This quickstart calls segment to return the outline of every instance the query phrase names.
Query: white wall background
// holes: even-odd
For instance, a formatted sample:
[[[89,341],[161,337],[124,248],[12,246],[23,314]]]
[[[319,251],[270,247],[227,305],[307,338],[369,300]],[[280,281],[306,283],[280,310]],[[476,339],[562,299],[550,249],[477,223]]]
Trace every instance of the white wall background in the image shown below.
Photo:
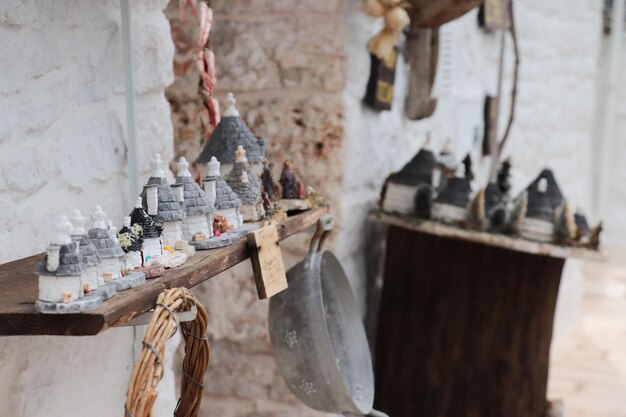
[[[343,1],[343,35],[348,61],[347,87],[344,94],[347,125],[342,216],[344,234],[340,247],[350,277],[364,277],[364,220],[368,211],[376,205],[384,179],[412,158],[430,132],[436,152],[449,139],[459,159],[482,140],[484,95],[496,93],[499,49],[499,36],[484,31],[477,26],[477,9],[441,28],[441,51],[434,94],[439,101],[433,117],[420,121],[410,121],[404,117],[403,103],[407,84],[407,68],[400,59],[392,112],[375,113],[361,104],[369,74],[369,58],[366,48],[367,41],[380,27],[381,22],[360,13],[360,1]],[[575,206],[590,210],[592,179],[592,144],[596,86],[601,35],[601,2],[588,0],[546,2],[541,0],[515,1],[517,28],[521,59],[516,120],[505,152],[513,161],[513,194],[519,193],[546,165],[553,169],[564,192]],[[557,334],[574,323],[577,315],[577,305],[583,290],[583,278],[579,264],[568,262],[562,285],[557,315]],[[503,112],[500,127],[505,125],[508,113],[513,57],[510,41],[507,46]],[[364,300],[364,288],[360,279],[353,279],[357,291]]]
[[[128,198],[124,88],[119,0],[88,2],[77,0],[9,0],[0,2],[0,207],[1,263],[43,251],[54,234],[53,220],[78,208],[87,216],[98,203],[118,226],[135,200]],[[133,362],[133,328],[110,330],[96,337],[0,337],[0,415],[8,417],[78,416],[101,417],[121,416]],[[173,145],[169,106],[163,92],[172,79],[173,46],[168,23],[163,14],[167,0],[131,0],[135,67],[137,119],[141,180],[148,176],[150,155],[158,150],[167,161],[173,156]],[[162,415],[170,415],[176,401],[171,398],[167,408],[160,407]],[[168,383],[173,398],[171,374]]]

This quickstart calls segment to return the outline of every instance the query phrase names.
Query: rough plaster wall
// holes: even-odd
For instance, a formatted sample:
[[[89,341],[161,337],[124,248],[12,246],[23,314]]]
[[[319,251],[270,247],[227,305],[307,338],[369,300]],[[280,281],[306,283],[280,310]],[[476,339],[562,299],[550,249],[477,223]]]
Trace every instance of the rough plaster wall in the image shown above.
[[[99,203],[117,226],[132,206],[128,193],[125,130],[125,109],[119,1],[39,0],[26,2],[11,0],[0,3],[0,148],[0,227],[3,244],[0,248],[0,263],[43,251],[54,234],[53,220],[77,207],[88,216]],[[73,416],[107,417],[121,415],[133,360],[133,329],[112,329],[96,337],[22,337],[0,338],[0,415],[15,417]],[[164,89],[172,80],[171,70],[173,50],[168,23],[161,11],[167,3],[163,0],[131,1],[137,98],[136,102],[141,181],[148,175],[150,154],[159,151],[167,161],[173,155],[172,129]]]
[[[339,247],[347,269],[360,298],[364,301],[365,249],[370,243],[365,240],[365,218],[368,211],[376,206],[382,184],[388,174],[402,167],[419,150],[428,132],[432,136],[433,148],[438,151],[449,138],[459,159],[472,148],[475,138],[482,138],[482,110],[484,95],[496,93],[499,42],[497,35],[484,33],[478,26],[476,10],[441,28],[442,47],[434,94],[439,100],[437,110],[431,118],[421,121],[410,121],[404,117],[402,108],[407,87],[407,68],[399,60],[393,111],[376,114],[361,104],[369,72],[369,59],[365,45],[381,23],[359,13],[358,1],[343,1],[342,37],[348,61],[348,75],[344,98],[346,119],[345,158],[342,200],[343,235]],[[601,30],[601,3],[586,0],[551,2],[534,0],[516,3],[516,15],[521,55],[521,62],[516,119],[505,154],[513,156],[513,193],[518,194],[546,164],[553,168],[564,192],[574,204],[590,210],[592,167],[591,154],[595,80],[597,73],[597,53]],[[567,268],[563,280],[557,315],[557,331],[572,324],[577,314],[577,302],[582,294],[583,284],[580,266],[572,265]],[[508,109],[512,54],[509,46],[504,89],[506,93],[504,108]]]

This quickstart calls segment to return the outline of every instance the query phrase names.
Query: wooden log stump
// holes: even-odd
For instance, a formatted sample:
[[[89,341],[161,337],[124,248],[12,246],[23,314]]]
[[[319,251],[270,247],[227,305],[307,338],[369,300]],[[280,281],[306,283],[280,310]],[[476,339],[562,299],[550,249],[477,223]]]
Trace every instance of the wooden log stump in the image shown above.
[[[376,342],[376,394],[375,407],[395,417],[541,417],[545,412],[549,357],[555,307],[564,259],[522,252],[461,240],[426,234],[391,225],[388,232],[387,255]]]

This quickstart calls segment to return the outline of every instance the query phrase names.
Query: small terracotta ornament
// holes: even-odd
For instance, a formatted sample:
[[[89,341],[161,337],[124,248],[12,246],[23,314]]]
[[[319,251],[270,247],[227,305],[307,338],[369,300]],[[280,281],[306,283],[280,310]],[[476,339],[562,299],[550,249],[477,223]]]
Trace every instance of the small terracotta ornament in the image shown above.
[[[131,217],[127,215],[124,219],[123,226],[117,234],[117,239],[120,245],[126,254],[125,263],[125,268],[132,270],[143,266],[143,258],[142,251],[143,239],[140,234],[143,230],[140,226],[133,228],[131,224]]]
[[[222,164],[221,168],[224,178],[228,176],[235,162],[235,152],[238,146],[242,146],[245,150],[253,172],[257,175],[261,175],[263,168],[263,162],[265,158],[265,144],[263,140],[256,138],[245,123],[244,123],[236,106],[236,101],[232,93],[228,93],[225,102],[225,109],[222,115],[220,122],[212,133],[210,138],[206,143],[196,162],[203,165],[209,163],[212,157],[217,158]]]
[[[304,184],[295,172],[294,163],[290,160],[286,160],[284,164],[280,179],[280,183],[282,190],[282,199],[276,202],[275,206],[277,210],[289,212],[290,211],[299,211],[311,209],[311,203],[306,199],[306,193]]]
[[[43,313],[77,313],[97,308],[102,305],[103,298],[93,291],[85,298],[83,276],[85,269],[79,247],[79,242],[71,238],[73,228],[67,217],[63,216],[60,222],[56,224],[57,234],[53,241],[48,247],[43,261],[38,264],[34,272],[38,274],[39,288],[38,299],[35,304],[36,310]]]
[[[404,214],[416,214],[420,217],[429,218],[432,204],[434,175],[436,164],[436,160],[435,156],[429,147],[428,139],[425,144],[419,151],[401,170],[390,175],[385,182],[382,199],[382,210]]]
[[[194,180],[189,170],[189,165],[185,158],[181,157],[178,163],[178,171],[176,179],[176,184],[182,187],[183,199],[185,207],[186,216],[183,220],[183,241],[191,241],[197,233],[209,237],[213,236],[212,224],[215,213],[215,208],[208,199],[205,192]]]
[[[274,163],[266,159],[263,164],[263,172],[261,178],[263,190],[268,196],[271,201],[278,197],[278,189],[277,185],[274,181],[273,175]]]
[[[230,225],[225,217],[221,215],[216,215],[214,219],[213,225],[216,236],[227,233],[233,230],[233,226]]]
[[[548,169],[544,169],[536,179],[527,187],[526,191],[528,195],[528,202],[526,215],[520,231],[521,236],[527,239],[542,242],[551,242],[554,240],[555,222],[557,214],[557,210],[563,202],[563,196],[552,171]]]
[[[72,239],[79,245],[79,252],[84,267],[83,280],[83,289],[86,294],[97,289],[98,287],[98,267],[101,262],[97,249],[93,243],[90,240],[85,229],[85,225],[86,219],[79,210],[75,210],[74,215],[71,219],[73,230]]]
[[[265,214],[261,194],[261,182],[249,169],[248,162],[245,149],[240,144],[236,151],[235,163],[230,173],[226,182],[239,197],[242,203],[239,210],[244,221],[259,221]]]
[[[467,211],[471,190],[469,182],[465,176],[464,167],[460,165],[456,176],[447,181],[445,188],[439,194],[433,205],[432,214],[433,218],[442,222],[456,224],[466,221]]]
[[[104,279],[106,273],[110,280],[115,280],[121,277],[125,255],[117,240],[112,239],[106,221],[106,215],[102,210],[100,206],[96,206],[96,211],[92,214],[93,228],[88,233],[90,239],[97,249],[101,260],[99,267],[99,276]]]
[[[183,240],[183,231],[182,222],[185,216],[185,207],[181,189],[177,194],[167,182],[160,154],[156,153],[153,158],[152,165],[153,172],[141,194],[142,202],[143,207],[156,223],[163,227],[162,236],[162,242],[164,246],[174,246],[176,241]]]
[[[148,263],[153,260],[157,260],[162,254],[162,243],[161,239],[162,227],[156,224],[156,222],[151,218],[143,208],[141,197],[138,197],[133,211],[130,213],[131,227],[140,236],[142,241],[141,250],[144,264]]]

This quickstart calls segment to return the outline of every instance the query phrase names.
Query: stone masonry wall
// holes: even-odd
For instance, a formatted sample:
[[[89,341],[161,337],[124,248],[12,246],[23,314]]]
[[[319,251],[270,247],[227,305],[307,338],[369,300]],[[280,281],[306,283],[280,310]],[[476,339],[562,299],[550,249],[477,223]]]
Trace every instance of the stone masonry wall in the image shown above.
[[[30,1],[10,0],[0,2],[0,177],[0,263],[42,252],[55,234],[54,220],[78,207],[87,217],[99,203],[117,226],[121,225],[122,217],[130,211],[135,198],[129,199],[128,190],[125,127],[126,123],[119,1],[41,0]],[[121,415],[134,358],[134,332],[132,328],[112,329],[96,337],[0,337],[0,415],[15,417],[107,417]],[[173,81],[171,71],[173,48],[168,23],[162,11],[166,4],[163,0],[131,0],[135,68],[137,120],[141,181],[149,174],[150,154],[159,151],[167,161],[173,155],[172,130],[164,88]],[[171,415],[171,409],[160,407],[162,415]],[[171,404],[174,394],[173,389],[168,399]]]

